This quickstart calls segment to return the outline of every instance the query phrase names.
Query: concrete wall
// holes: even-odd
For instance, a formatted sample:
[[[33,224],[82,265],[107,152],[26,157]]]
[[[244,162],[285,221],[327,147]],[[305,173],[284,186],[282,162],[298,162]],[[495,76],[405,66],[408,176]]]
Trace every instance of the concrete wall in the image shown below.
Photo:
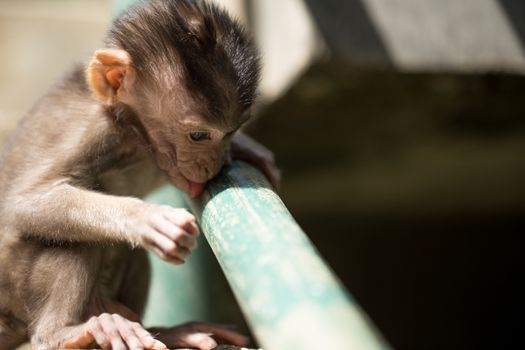
[[[33,0],[18,1],[14,0],[0,0],[0,140],[9,131],[37,99],[45,93],[51,84],[55,81],[75,62],[87,59],[92,51],[99,46],[110,19],[110,14],[107,0],[49,0],[45,1]]]
[[[250,27],[262,50],[264,66],[261,93],[263,100],[270,101],[285,92],[311,63],[321,58],[334,57],[359,65],[391,66],[401,70],[475,72],[492,71],[525,72],[524,40],[525,36],[525,2],[518,0],[347,0],[266,0],[262,1],[216,0],[231,11],[239,19]],[[6,132],[48,87],[73,61],[85,59],[100,43],[111,17],[133,1],[87,0],[0,0],[0,107],[0,137]]]

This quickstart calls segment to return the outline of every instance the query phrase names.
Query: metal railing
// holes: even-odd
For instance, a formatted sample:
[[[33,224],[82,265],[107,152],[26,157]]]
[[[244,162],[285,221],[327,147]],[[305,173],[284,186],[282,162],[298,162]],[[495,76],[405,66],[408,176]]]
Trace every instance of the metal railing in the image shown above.
[[[266,350],[301,350],[316,349],[347,350],[351,349],[366,350],[390,348],[319,255],[314,247],[278,197],[270,188],[264,176],[250,165],[240,162],[234,162],[233,166],[223,171],[220,176],[210,182],[202,196],[190,202],[199,218],[202,229],[220,264],[230,284],[238,302],[259,343]]]

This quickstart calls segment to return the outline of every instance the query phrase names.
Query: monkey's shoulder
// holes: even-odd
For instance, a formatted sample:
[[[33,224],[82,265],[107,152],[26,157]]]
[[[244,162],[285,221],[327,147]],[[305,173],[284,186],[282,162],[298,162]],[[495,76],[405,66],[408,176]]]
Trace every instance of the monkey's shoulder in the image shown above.
[[[83,67],[77,66],[69,72],[42,97],[23,119],[8,140],[4,148],[1,163],[3,172],[9,172],[10,179],[26,171],[30,171],[41,177],[48,175],[52,172],[67,175],[81,174],[85,176],[93,177],[112,168],[122,168],[139,161],[145,157],[144,152],[137,151],[139,144],[135,137],[129,130],[125,130],[117,125],[111,113],[93,97],[87,86]],[[36,174],[39,170],[47,174]]]
[[[11,134],[6,147],[22,151],[27,150],[34,151],[34,148],[44,150],[54,151],[60,148],[64,151],[76,150],[75,146],[95,138],[103,136],[109,137],[115,133],[115,128],[109,119],[103,106],[93,98],[85,82],[83,70],[78,66],[63,77],[59,82],[52,86],[44,96],[38,101],[33,106],[21,120],[18,126]],[[43,151],[37,154],[42,155]]]

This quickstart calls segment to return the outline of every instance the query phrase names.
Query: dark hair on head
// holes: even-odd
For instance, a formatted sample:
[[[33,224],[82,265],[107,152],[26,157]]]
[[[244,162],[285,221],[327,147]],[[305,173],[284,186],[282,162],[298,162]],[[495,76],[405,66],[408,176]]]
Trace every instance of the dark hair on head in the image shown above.
[[[126,50],[130,55],[140,78],[159,74],[176,74],[181,76],[187,88],[194,97],[205,101],[209,114],[217,116],[229,112],[233,107],[242,112],[252,105],[255,98],[260,72],[260,55],[252,40],[237,21],[232,19],[224,10],[213,4],[202,0],[152,0],[141,2],[127,10],[115,20],[107,39],[108,45]],[[238,102],[238,106],[231,106],[232,97]]]

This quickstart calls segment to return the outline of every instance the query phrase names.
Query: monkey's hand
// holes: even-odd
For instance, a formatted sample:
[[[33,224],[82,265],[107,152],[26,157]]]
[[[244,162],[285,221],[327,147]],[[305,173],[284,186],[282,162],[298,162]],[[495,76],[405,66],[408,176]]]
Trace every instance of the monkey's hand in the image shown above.
[[[64,343],[62,348],[67,349],[93,349],[94,347],[104,349],[137,349],[160,350],[167,350],[166,345],[160,341],[153,338],[151,334],[143,328],[141,324],[137,322],[132,322],[117,314],[111,314],[105,313],[95,317],[90,318],[88,322],[80,326],[79,331],[79,335],[74,336]]]
[[[248,338],[230,329],[231,327],[220,326],[197,322],[192,322],[169,328],[156,328],[148,330],[152,333],[157,335],[157,338],[171,348],[193,348],[201,350],[211,350],[218,346],[218,342],[240,346],[246,346],[250,342]]]
[[[184,209],[175,208],[165,205],[158,205],[146,203],[142,203],[136,209],[134,214],[127,222],[127,231],[131,233],[135,233],[137,243],[156,254],[162,259],[175,265],[179,265],[185,262],[185,260],[197,246],[196,238],[199,234],[198,228],[195,222],[195,217]]]
[[[278,190],[280,183],[280,172],[275,163],[274,154],[265,147],[247,135],[239,131],[233,136],[231,143],[231,158],[245,161],[257,167],[266,177],[274,188]]]

